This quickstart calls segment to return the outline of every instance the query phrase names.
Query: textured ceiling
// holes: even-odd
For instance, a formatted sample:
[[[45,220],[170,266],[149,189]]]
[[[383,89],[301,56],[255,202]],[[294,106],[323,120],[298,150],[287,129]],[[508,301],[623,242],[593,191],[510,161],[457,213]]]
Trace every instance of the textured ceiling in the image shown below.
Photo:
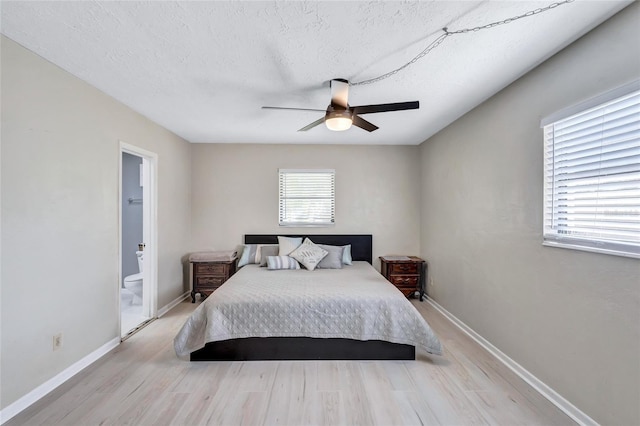
[[[308,1],[210,2],[108,1],[1,1],[1,28],[3,34],[191,142],[252,143],[419,144],[565,46],[628,5],[629,1],[577,1],[556,7],[550,11],[487,30],[448,37],[443,44],[406,69],[379,83],[350,87],[350,105],[420,100],[420,110],[370,114],[365,118],[381,128],[371,134],[355,127],[345,132],[332,132],[321,125],[305,133],[296,130],[323,116],[319,112],[261,110],[262,105],[325,109],[330,99],[329,79],[343,78],[356,82],[383,74],[408,62],[448,27],[451,31],[506,19],[551,4],[537,1],[323,2]]]

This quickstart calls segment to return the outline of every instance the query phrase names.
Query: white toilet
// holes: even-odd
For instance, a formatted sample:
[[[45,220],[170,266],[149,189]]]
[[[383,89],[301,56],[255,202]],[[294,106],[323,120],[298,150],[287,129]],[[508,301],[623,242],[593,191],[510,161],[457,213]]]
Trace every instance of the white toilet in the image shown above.
[[[143,284],[143,251],[136,251],[137,260],[138,260],[139,273],[130,275],[124,278],[124,287],[133,293],[132,304],[142,304]]]

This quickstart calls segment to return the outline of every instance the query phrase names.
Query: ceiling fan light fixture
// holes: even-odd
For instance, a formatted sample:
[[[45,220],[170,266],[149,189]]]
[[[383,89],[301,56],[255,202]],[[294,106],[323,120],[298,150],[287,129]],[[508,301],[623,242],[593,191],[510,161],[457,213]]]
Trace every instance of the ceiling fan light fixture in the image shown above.
[[[325,116],[319,118],[313,122],[299,129],[298,132],[305,132],[318,126],[324,122],[327,128],[332,131],[344,131],[350,129],[352,125],[368,132],[372,132],[378,129],[378,126],[362,118],[360,114],[367,114],[396,111],[415,109],[419,109],[419,101],[366,105],[354,106],[350,106],[348,102],[348,95],[349,81],[342,79],[333,79],[331,82],[331,102],[325,112]],[[278,107],[263,106],[263,109],[279,109],[292,110],[323,111],[318,109],[300,108]]]
[[[334,131],[344,131],[349,129],[352,125],[353,120],[352,111],[348,110],[341,110],[329,109],[326,114],[325,119],[325,124],[328,129]]]

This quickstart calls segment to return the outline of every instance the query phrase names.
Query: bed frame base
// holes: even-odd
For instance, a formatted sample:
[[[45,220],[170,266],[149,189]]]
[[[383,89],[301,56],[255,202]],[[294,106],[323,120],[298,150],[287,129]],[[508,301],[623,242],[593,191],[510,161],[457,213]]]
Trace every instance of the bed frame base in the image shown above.
[[[415,346],[400,344],[377,340],[363,341],[335,338],[326,339],[322,338],[296,337],[274,337],[264,338],[255,337],[251,338],[236,339],[207,343],[205,347],[190,354],[190,361],[246,361],[269,360],[415,360]]]

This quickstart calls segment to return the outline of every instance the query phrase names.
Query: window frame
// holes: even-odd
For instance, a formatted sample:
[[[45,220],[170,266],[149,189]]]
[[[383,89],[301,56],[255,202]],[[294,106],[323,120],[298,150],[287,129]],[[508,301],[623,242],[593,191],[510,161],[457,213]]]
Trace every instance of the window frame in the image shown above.
[[[278,169],[278,224],[282,227],[330,227],[335,225],[335,186],[336,176],[335,169]],[[319,174],[325,175],[330,174],[330,188],[324,188],[330,192],[330,197],[320,197],[317,199],[325,199],[330,198],[330,208],[328,212],[328,219],[324,220],[320,218],[313,220],[303,220],[301,221],[287,220],[287,214],[283,214],[287,207],[282,205],[286,200],[297,199],[310,200],[314,198],[310,197],[308,198],[300,197],[283,197],[283,175],[287,174],[296,174],[301,175],[306,174],[310,175]]]
[[[565,120],[574,118],[588,111],[603,107],[609,103],[634,94],[640,90],[640,79],[632,82],[552,114],[542,120],[541,125],[543,132],[543,215],[542,220],[543,230],[542,237],[544,246],[558,247],[640,259],[640,243],[606,240],[590,237],[573,236],[563,235],[554,223],[555,219],[552,214],[552,219],[549,218],[550,213],[557,212],[554,208],[553,203],[554,196],[553,191],[556,181],[553,173],[556,169],[556,161],[549,149],[554,147],[555,141],[549,142],[550,127]],[[553,163],[554,167],[548,168],[548,161]],[[632,209],[640,207],[633,204]],[[597,193],[598,189],[592,192]],[[568,218],[564,220],[572,220]]]

